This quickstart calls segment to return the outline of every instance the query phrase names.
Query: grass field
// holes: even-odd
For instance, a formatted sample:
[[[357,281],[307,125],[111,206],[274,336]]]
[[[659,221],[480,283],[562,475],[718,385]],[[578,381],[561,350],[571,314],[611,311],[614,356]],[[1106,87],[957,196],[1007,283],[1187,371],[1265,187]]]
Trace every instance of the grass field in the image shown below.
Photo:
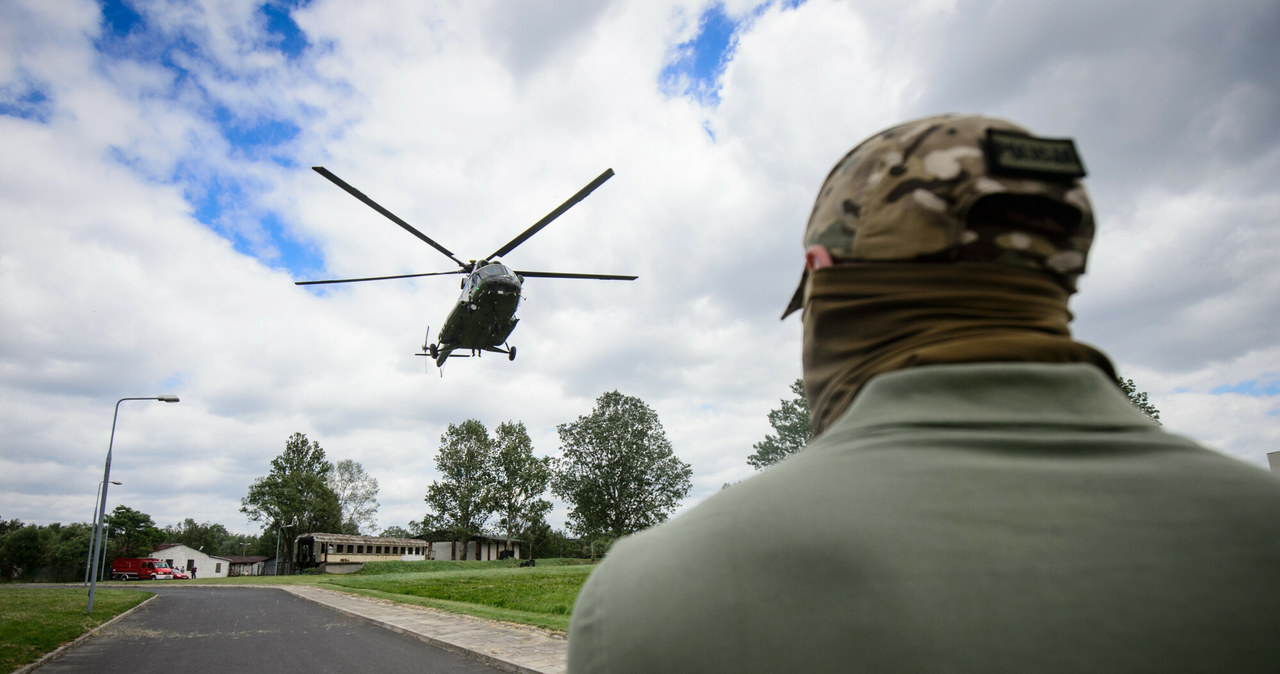
[[[0,672],[10,672],[37,660],[42,656],[140,603],[151,595],[145,591],[110,589],[98,589],[95,593],[93,616],[86,614],[88,591],[83,588],[6,588],[0,585]]]

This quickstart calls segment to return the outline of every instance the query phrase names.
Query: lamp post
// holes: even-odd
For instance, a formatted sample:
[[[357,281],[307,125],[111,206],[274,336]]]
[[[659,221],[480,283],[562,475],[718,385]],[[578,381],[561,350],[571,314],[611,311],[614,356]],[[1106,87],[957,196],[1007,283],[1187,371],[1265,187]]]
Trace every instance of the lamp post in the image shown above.
[[[86,569],[84,581],[85,586],[89,583],[89,576],[93,565],[92,544],[87,552]],[[103,482],[100,481],[95,497],[95,506],[92,521],[96,527],[97,518],[98,499],[101,493]],[[116,485],[121,485],[122,482],[112,480],[110,483]],[[94,536],[96,536],[96,529],[91,535],[91,543]]]
[[[286,526],[293,526],[297,525],[297,516],[295,515],[292,521],[288,524],[282,524],[278,527],[277,536],[276,553],[274,567],[274,575],[279,575],[279,546],[281,531],[282,528]]]
[[[98,559],[100,534],[109,484],[111,483],[110,473],[114,435],[119,407],[122,402],[129,400],[155,400],[170,403],[179,403],[179,397],[171,394],[151,397],[131,397],[119,399],[116,404],[109,443],[109,447],[105,462],[104,475],[101,485],[96,523],[91,550],[91,558],[96,561]],[[91,615],[96,591],[97,574],[92,574],[88,599],[87,612]],[[102,553],[105,557],[105,541],[103,541]]]

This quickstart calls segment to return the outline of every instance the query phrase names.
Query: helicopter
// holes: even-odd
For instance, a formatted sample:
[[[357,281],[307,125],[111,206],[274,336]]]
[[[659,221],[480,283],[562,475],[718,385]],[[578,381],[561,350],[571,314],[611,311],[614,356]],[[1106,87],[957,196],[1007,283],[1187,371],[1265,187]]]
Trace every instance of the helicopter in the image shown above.
[[[506,343],[518,320],[515,316],[525,278],[556,278],[630,281],[639,278],[634,275],[619,275],[513,270],[499,260],[574,206],[615,174],[610,167],[559,206],[492,254],[477,260],[462,261],[447,249],[323,167],[315,166],[313,170],[456,263],[460,269],[447,271],[383,276],[294,282],[300,286],[349,283],[460,274],[464,276],[460,283],[461,293],[438,333],[436,342],[431,343],[429,327],[420,353],[413,355],[430,357],[440,369],[448,358],[480,356],[485,351],[507,354],[509,360],[515,360],[517,348]]]

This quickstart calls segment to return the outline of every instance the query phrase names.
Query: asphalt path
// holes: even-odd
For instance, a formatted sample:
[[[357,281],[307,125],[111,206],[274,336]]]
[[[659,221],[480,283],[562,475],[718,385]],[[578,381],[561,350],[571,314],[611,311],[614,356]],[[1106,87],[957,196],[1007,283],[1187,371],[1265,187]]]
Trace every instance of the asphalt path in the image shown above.
[[[36,670],[37,674],[77,672],[147,674],[153,672],[165,674],[226,674],[234,672],[302,673],[310,674],[368,672],[430,672],[468,674],[500,671],[480,661],[389,630],[278,590],[266,588],[179,586],[169,584],[144,587],[158,595],[142,607]]]

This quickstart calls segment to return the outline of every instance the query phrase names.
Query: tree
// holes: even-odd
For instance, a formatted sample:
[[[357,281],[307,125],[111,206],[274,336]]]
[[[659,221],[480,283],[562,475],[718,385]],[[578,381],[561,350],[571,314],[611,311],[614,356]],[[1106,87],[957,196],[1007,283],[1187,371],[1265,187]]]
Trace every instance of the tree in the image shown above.
[[[542,519],[551,508],[551,503],[541,497],[546,491],[551,474],[550,457],[534,457],[532,442],[523,423],[507,422],[498,426],[494,443],[493,464],[493,506],[500,519],[499,524],[506,533],[509,548],[513,532],[517,532]]]
[[[457,425],[450,424],[441,440],[441,445],[436,458],[436,467],[443,478],[430,484],[424,499],[431,509],[424,521],[424,529],[437,529],[447,531],[453,540],[464,543],[479,534],[493,512],[493,444],[484,425],[476,419],[469,419]]]
[[[148,555],[158,545],[164,541],[165,535],[155,524],[150,515],[119,504],[106,518],[108,540],[116,546],[117,556],[128,557],[140,557]],[[105,558],[110,561],[111,555]]]
[[[798,452],[806,446],[811,436],[810,413],[802,379],[797,379],[790,387],[795,396],[792,400],[781,400],[781,406],[769,412],[768,419],[776,434],[766,435],[765,439],[753,445],[755,452],[747,457],[747,462],[757,470],[761,470]]]
[[[1158,424],[1162,425],[1160,421],[1160,412],[1154,405],[1150,403],[1146,392],[1139,392],[1133,380],[1117,377],[1116,381],[1131,403],[1134,407],[1145,414]]]
[[[379,488],[377,480],[366,473],[361,464],[350,459],[345,459],[337,462],[329,478],[329,486],[336,494],[341,512],[342,526],[341,533],[356,534],[373,531],[376,526],[376,515],[379,505],[376,498]]]
[[[588,556],[589,548],[581,541],[568,538],[564,532],[554,529],[542,518],[528,525],[521,533],[521,537],[528,543],[527,553],[530,558],[536,557],[551,558],[582,558]]]
[[[403,527],[396,525],[394,525],[382,530],[383,531],[378,535],[382,537],[410,539],[414,537],[413,532]]]
[[[294,433],[289,439],[283,452],[271,461],[271,472],[266,476],[255,479],[246,496],[242,498],[240,511],[254,521],[262,522],[264,529],[274,531],[288,525],[293,534],[305,532],[338,532],[341,526],[341,513],[336,495],[328,485],[328,478],[333,468],[332,464],[326,460],[324,451],[317,442],[308,440],[303,433]]]
[[[37,525],[24,525],[16,519],[6,523],[4,535],[0,542],[0,580],[8,581],[18,577],[33,578],[47,559],[47,552],[40,529]]]
[[[579,416],[576,422],[558,425],[562,456],[555,464],[553,491],[570,504],[568,525],[578,534],[588,537],[620,537],[664,521],[690,491],[692,468],[674,454],[656,413],[640,399],[613,391],[600,395],[591,416]]]
[[[163,531],[165,535],[165,542],[182,544],[194,549],[213,555],[241,554],[242,548],[229,546],[228,543],[232,536],[225,526],[215,523],[197,523],[193,518],[187,518],[179,524],[165,527]]]
[[[65,574],[73,579],[84,574],[86,559],[89,553],[91,540],[91,525],[84,523],[74,523],[66,525],[55,524],[48,526],[54,535],[51,541],[52,546],[48,553],[48,562],[53,571],[55,582],[61,582]]]

